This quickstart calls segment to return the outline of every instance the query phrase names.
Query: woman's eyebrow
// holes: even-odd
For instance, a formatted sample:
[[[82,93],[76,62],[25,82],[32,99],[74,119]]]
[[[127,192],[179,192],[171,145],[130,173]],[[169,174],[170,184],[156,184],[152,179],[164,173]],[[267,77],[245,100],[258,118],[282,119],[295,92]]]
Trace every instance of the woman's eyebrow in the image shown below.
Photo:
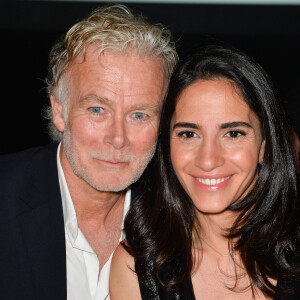
[[[224,123],[220,125],[220,129],[234,128],[237,127],[244,127],[253,128],[249,123],[241,121],[236,121],[234,122],[230,122]],[[178,122],[173,125],[173,130],[177,128],[184,128],[199,129],[199,127],[198,125],[194,123],[184,122]]]
[[[177,122],[179,123],[175,123],[173,126],[173,130],[177,128],[186,128],[199,129],[198,125],[194,124],[196,123],[181,122]]]
[[[236,122],[232,122],[224,123],[220,125],[220,129],[225,129],[229,128],[242,127],[240,126],[244,127],[253,128],[249,123],[241,121],[234,121]]]

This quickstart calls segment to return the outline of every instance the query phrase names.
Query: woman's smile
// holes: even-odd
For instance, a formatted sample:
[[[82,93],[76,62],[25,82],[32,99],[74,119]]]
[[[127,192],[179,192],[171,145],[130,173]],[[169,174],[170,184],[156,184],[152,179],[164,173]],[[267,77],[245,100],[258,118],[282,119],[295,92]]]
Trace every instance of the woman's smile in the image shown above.
[[[197,186],[201,189],[204,189],[213,191],[224,188],[229,182],[232,176],[230,175],[225,177],[223,176],[218,176],[211,178],[199,177],[195,177]]]

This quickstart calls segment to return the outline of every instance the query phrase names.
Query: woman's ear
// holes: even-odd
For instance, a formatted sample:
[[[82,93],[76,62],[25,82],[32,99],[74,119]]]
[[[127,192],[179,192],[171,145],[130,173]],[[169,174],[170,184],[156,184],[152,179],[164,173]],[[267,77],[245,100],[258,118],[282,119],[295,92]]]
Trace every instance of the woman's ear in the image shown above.
[[[265,140],[263,140],[260,148],[259,155],[259,161],[258,161],[261,165],[263,162],[265,150]]]
[[[63,107],[59,100],[56,99],[54,95],[50,95],[50,99],[51,105],[52,110],[53,122],[55,126],[60,132],[64,132],[65,126],[65,121],[63,115]]]

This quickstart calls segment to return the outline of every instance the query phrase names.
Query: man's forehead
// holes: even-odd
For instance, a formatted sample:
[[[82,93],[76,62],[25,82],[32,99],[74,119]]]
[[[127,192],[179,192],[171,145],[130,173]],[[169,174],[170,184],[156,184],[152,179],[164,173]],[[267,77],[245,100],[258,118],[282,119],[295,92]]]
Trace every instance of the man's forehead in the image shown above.
[[[135,52],[119,52],[107,50],[101,53],[99,46],[94,45],[87,49],[85,61],[79,56],[69,70],[67,75],[69,83],[70,95],[78,101],[85,99],[87,100],[96,99],[98,97],[110,99],[120,99],[124,97],[133,101],[137,101],[137,98],[141,98],[139,102],[150,98],[160,106],[165,94],[166,88],[166,73],[164,68],[160,59],[154,59],[148,56],[143,57]]]
[[[99,46],[94,46],[87,49],[86,55],[85,59],[82,54],[75,59],[68,71],[71,80],[78,80],[88,78],[95,80],[100,79],[104,82],[107,80],[110,82],[114,82],[120,84],[130,84],[135,85],[143,84],[149,81],[149,85],[154,84],[161,86],[166,84],[167,80],[163,60],[159,58],[154,58],[150,56],[142,56],[132,50],[128,50],[125,52],[119,52],[107,50],[100,52]]]

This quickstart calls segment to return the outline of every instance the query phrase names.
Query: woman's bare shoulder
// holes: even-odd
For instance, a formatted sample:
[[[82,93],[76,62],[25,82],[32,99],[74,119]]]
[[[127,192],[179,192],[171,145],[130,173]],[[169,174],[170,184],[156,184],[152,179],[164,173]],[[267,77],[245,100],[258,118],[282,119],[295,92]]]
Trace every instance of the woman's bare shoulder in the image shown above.
[[[126,251],[124,247],[120,244],[117,248],[113,256],[111,264],[109,290],[110,288],[110,300],[118,300],[120,299],[125,300],[142,300],[141,296],[137,277],[134,266],[134,260],[132,256]]]

